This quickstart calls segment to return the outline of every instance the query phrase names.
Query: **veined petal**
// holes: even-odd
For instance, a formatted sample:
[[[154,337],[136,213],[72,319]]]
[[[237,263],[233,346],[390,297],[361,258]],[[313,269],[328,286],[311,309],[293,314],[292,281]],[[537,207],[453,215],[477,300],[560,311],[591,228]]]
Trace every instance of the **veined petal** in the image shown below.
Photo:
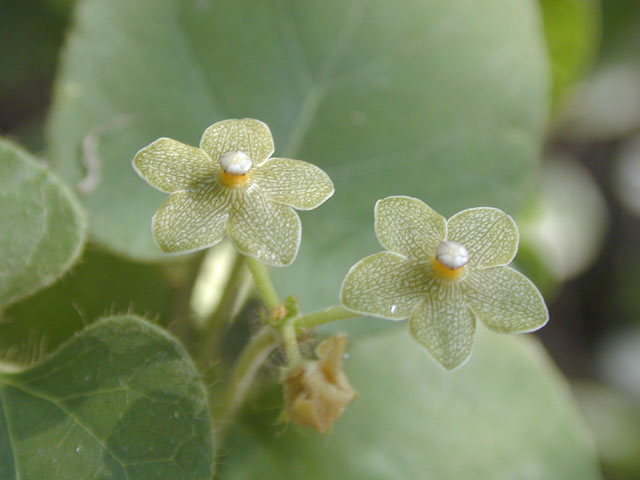
[[[217,165],[199,148],[188,145],[169,138],[160,138],[137,152],[133,160],[133,166],[136,172],[145,180],[153,186],[162,191],[169,193],[185,189],[193,185],[214,177],[218,169]]]
[[[420,200],[405,196],[391,196],[378,201],[375,207],[375,230],[380,243],[387,249],[414,259],[431,261],[439,244],[446,238],[446,222],[444,218]]]
[[[447,221],[448,239],[464,245],[470,256],[469,264],[480,267],[489,267],[508,264],[512,261],[517,251],[519,238],[517,227],[513,219],[508,215],[499,209],[484,207],[462,210]]]
[[[475,331],[475,320],[464,299],[464,293],[458,284],[446,282],[437,282],[426,299],[413,310],[410,319],[410,330],[413,337],[445,368],[449,370],[459,367],[467,361],[471,354],[473,338]]]
[[[382,252],[367,257],[361,260],[350,269],[343,282],[341,289],[341,301],[345,307],[356,312],[394,320],[400,320],[408,317],[416,304],[422,300],[434,281],[433,275],[428,263],[414,260],[408,260],[402,256],[391,252]]]
[[[278,266],[286,266],[293,262],[297,254],[301,238],[301,223],[297,214],[291,207],[270,201],[257,184],[247,189],[240,189],[231,191],[234,197],[228,228],[230,236],[237,249],[242,253],[255,258],[267,264]]]
[[[304,161],[281,158],[270,158],[253,172],[255,180],[271,200],[302,210],[309,210],[317,207],[334,194],[334,187],[330,178],[323,170],[314,165]]]
[[[233,119],[220,121],[207,128],[203,134],[199,145],[211,158],[217,165],[223,153],[241,151],[248,155],[253,162],[254,166],[258,165],[271,156],[274,150],[274,142],[268,126],[259,120],[247,118],[243,119]]]
[[[197,250],[213,246],[224,238],[230,206],[229,196],[226,190],[216,183],[212,183],[202,190],[176,192],[169,197],[152,218],[152,229],[156,240],[160,248],[167,253],[183,253]]]
[[[466,281],[468,302],[476,317],[492,330],[503,333],[522,333],[537,330],[548,322],[548,312],[544,301],[539,291],[529,279],[514,269],[504,266],[470,271]]]

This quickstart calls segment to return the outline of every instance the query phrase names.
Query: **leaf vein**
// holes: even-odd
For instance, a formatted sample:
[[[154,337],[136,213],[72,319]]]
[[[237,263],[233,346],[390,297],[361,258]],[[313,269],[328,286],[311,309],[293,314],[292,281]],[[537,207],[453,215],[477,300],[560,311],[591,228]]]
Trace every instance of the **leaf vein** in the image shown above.
[[[127,479],[130,478],[126,470],[126,462],[120,459],[117,455],[94,431],[63,404],[58,401],[60,400],[33,389],[26,386],[7,382],[8,385],[15,389],[49,403],[61,411],[79,427],[83,430],[99,444],[121,467]]]
[[[301,106],[296,120],[284,148],[284,157],[296,157],[305,137],[308,133],[314,117],[328,90],[329,78],[335,65],[352,39],[364,17],[368,0],[352,0],[340,30],[321,67],[317,81],[309,89]],[[301,43],[298,35],[297,41]],[[299,51],[303,51],[301,45]]]
[[[223,119],[229,116],[226,112],[219,97],[217,95],[212,81],[203,65],[195,47],[193,40],[188,33],[188,29],[184,25],[184,18],[176,14],[176,30],[184,48],[184,52],[188,59],[188,64],[192,65],[191,70],[195,79],[203,85],[203,89],[206,93],[207,100],[210,105],[210,110],[214,112],[218,112]]]
[[[20,473],[18,469],[18,466],[16,454],[16,444],[11,423],[8,413],[8,403],[6,399],[6,394],[4,388],[0,388],[0,400],[3,406],[2,410],[7,428],[7,433],[10,443],[14,468],[15,480],[20,480]]]

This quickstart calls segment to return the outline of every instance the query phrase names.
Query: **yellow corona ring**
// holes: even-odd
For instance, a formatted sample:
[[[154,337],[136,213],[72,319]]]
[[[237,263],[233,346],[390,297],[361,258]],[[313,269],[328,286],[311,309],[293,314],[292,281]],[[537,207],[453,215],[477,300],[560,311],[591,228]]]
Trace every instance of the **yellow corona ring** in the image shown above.
[[[469,259],[469,254],[465,247],[457,242],[449,241],[443,241],[439,245],[432,263],[432,267],[437,276],[446,280],[456,280],[460,278]]]
[[[250,157],[242,151],[226,152],[220,158],[220,164],[221,168],[220,175],[220,180],[224,186],[235,188],[246,185],[250,178],[250,173],[253,163]]]

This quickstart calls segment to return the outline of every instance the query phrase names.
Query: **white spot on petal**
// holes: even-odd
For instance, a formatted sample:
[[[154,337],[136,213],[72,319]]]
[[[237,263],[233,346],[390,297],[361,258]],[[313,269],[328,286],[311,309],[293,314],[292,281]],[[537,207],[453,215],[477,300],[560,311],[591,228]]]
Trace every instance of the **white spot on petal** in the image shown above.
[[[469,260],[469,255],[467,249],[462,245],[456,242],[450,241],[443,241],[438,247],[436,254],[437,260],[444,265],[452,269],[457,269],[467,264]]]
[[[225,173],[232,175],[244,175],[248,173],[251,168],[253,163],[250,157],[242,151],[226,152],[221,156],[220,161],[221,166]]]

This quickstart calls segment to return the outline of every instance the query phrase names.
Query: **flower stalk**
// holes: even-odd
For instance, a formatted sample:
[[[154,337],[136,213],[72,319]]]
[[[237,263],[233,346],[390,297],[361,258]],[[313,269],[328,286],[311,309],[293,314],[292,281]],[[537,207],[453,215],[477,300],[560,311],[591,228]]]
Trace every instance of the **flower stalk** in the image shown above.
[[[298,317],[295,321],[296,330],[300,332],[306,329],[310,329],[322,325],[342,320],[358,317],[360,314],[346,309],[340,305],[336,305],[323,310],[322,310]]]
[[[266,268],[266,266],[258,260],[251,257],[247,257],[247,264],[253,276],[256,287],[265,306],[270,310],[275,308],[282,304]]]
[[[297,332],[295,326],[294,319],[290,319],[284,323],[284,325],[281,331],[288,363],[289,366],[293,366],[298,364],[303,360],[299,348],[297,338]]]
[[[221,437],[244,402],[256,375],[258,371],[273,350],[280,344],[281,338],[276,330],[267,326],[258,331],[252,338],[238,357],[226,387],[221,403],[213,412],[214,423]]]

